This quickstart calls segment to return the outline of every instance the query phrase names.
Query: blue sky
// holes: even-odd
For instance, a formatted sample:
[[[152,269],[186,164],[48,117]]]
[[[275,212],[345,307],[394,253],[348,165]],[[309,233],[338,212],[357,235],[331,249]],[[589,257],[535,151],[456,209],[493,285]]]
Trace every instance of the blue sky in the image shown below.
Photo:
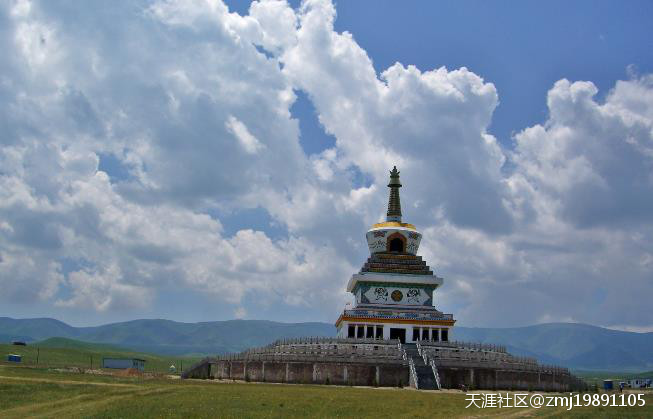
[[[79,326],[139,318],[167,318],[186,322],[243,318],[289,321],[334,321],[348,298],[343,286],[366,258],[364,231],[384,215],[387,170],[396,163],[402,172],[404,215],[425,234],[421,252],[438,275],[446,278],[435,305],[467,326],[511,326],[553,321],[575,321],[631,330],[653,330],[653,323],[632,313],[632,304],[647,304],[653,292],[653,244],[650,238],[653,207],[653,5],[649,2],[487,2],[295,1],[231,2],[192,0],[113,2],[90,5],[20,0],[0,8],[0,46],[10,54],[0,65],[0,286],[0,315],[19,317],[55,317]]]
[[[460,1],[425,2],[414,8],[390,1],[382,1],[370,8],[370,2],[339,2],[336,30],[349,30],[372,58],[378,72],[396,62],[411,63],[422,69],[445,67],[450,69],[467,67],[495,85],[500,95],[500,104],[495,111],[490,129],[504,145],[509,145],[512,132],[542,121],[547,113],[545,98],[548,90],[559,79],[590,80],[605,94],[614,84],[615,80],[627,78],[627,66],[632,65],[644,74],[653,71],[653,30],[649,24],[653,15],[653,3],[642,1],[616,3],[612,1],[547,1],[500,2]]]
[[[650,24],[653,14],[653,4],[648,1],[615,2],[611,1],[522,1],[518,2],[484,1],[460,1],[402,2],[381,0],[377,1],[337,1],[337,17],[334,30],[351,32],[356,40],[372,59],[375,70],[379,73],[396,62],[415,65],[424,70],[444,66],[450,69],[466,67],[496,86],[500,96],[500,104],[494,112],[490,129],[504,146],[510,147],[512,134],[520,129],[542,121],[547,116],[546,93],[558,79],[590,80],[598,87],[602,96],[613,87],[615,81],[629,77],[628,68],[637,73],[645,74],[653,71],[653,29]],[[330,139],[322,137],[323,132],[315,118],[310,118],[311,105],[300,100],[297,113],[303,132],[318,140],[306,148],[309,153],[330,146]],[[247,14],[250,1],[226,1],[230,8],[242,14]],[[301,2],[289,2],[296,8]]]

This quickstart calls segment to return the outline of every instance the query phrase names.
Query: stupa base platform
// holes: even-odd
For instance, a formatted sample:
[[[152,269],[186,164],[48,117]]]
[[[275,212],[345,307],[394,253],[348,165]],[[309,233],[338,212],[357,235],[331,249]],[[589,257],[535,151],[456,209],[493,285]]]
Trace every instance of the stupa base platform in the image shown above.
[[[568,392],[586,389],[586,384],[564,368],[539,364],[532,358],[516,357],[506,352],[504,346],[459,342],[419,342],[415,344],[402,344],[398,341],[366,339],[317,338],[298,338],[278,341],[265,347],[251,349],[242,353],[206,358],[183,373],[182,378],[212,379],[278,383],[396,387],[409,386],[420,389],[459,388],[497,390],[546,391]]]

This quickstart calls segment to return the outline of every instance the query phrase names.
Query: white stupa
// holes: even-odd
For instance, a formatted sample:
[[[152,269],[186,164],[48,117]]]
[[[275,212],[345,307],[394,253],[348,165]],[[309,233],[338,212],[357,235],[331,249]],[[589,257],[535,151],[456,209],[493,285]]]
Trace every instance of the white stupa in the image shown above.
[[[346,308],[336,322],[339,337],[385,339],[397,339],[404,343],[418,340],[437,341],[448,341],[455,321],[452,314],[444,314],[433,307],[434,295],[437,288],[443,284],[443,279],[435,275],[417,253],[422,236],[412,224],[402,223],[402,217],[399,190],[401,186],[398,172],[395,166],[390,173],[390,192],[386,222],[376,224],[365,234],[371,255],[359,273],[353,275],[347,285],[347,291],[354,295],[355,301],[353,308]]]

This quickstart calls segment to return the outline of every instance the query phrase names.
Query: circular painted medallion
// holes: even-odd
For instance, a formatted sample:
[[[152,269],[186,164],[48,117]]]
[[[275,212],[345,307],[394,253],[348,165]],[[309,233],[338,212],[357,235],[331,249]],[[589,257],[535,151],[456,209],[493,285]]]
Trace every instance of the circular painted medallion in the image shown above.
[[[393,301],[398,302],[402,300],[403,299],[403,295],[401,291],[400,290],[396,290],[391,293],[391,297]]]

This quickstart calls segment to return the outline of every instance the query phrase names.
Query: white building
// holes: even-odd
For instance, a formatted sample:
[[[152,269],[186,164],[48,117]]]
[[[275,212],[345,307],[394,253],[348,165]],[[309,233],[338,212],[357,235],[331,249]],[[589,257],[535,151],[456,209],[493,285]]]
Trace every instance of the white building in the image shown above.
[[[631,388],[645,388],[651,384],[651,379],[639,378],[633,378],[626,380],[627,386]]]
[[[367,232],[366,237],[371,256],[358,273],[352,276],[347,286],[347,291],[353,293],[355,300],[354,307],[345,309],[336,322],[339,337],[348,338],[397,339],[403,342],[420,340],[447,341],[451,339],[451,330],[455,322],[452,314],[445,314],[439,311],[433,306],[435,290],[443,284],[443,279],[436,276],[417,253],[422,236],[412,224],[403,223],[399,192],[401,185],[398,172],[395,166],[390,173],[390,193],[386,222],[376,224]]]

